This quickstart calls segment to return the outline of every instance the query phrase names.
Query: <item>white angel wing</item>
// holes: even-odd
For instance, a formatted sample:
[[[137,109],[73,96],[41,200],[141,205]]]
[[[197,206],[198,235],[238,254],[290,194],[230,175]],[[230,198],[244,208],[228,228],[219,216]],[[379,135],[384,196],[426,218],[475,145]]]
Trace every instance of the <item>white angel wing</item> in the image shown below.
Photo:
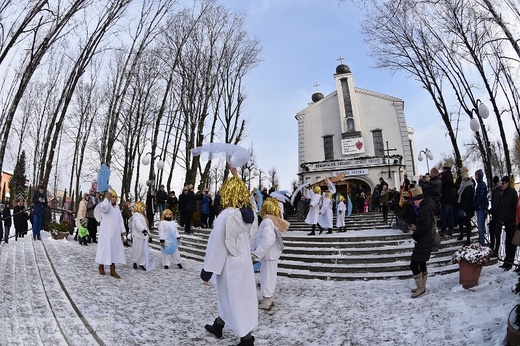
[[[327,186],[329,191],[330,191],[331,194],[335,194],[336,192],[336,188],[334,183],[333,183],[328,179],[326,179]]]
[[[243,165],[248,162],[250,158],[250,154],[248,150],[242,147],[228,143],[208,143],[198,147],[191,149],[192,156],[199,156],[200,154],[202,160],[210,160],[221,157],[225,157],[227,162],[233,167],[239,167]]]
[[[289,201],[288,197],[283,194],[282,192],[278,191],[272,191],[269,196],[274,198],[283,203]]]
[[[291,197],[291,204],[294,204],[294,199],[295,199],[297,194],[304,188],[309,185],[309,183],[305,183],[305,184],[300,185],[293,193]]]

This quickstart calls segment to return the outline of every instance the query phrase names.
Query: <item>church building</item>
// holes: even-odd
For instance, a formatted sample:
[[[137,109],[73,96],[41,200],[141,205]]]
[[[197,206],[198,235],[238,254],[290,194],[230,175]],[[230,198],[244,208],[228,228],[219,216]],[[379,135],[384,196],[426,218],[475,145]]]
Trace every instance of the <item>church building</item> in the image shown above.
[[[353,75],[349,67],[344,64],[339,64],[334,75],[336,90],[326,96],[318,92],[312,95],[312,103],[295,115],[298,125],[298,159],[300,183],[318,184],[326,188],[325,178],[337,180],[336,189],[343,194],[347,194],[347,186],[354,188],[362,187],[366,193],[370,193],[379,182],[381,178],[388,183],[389,189],[399,188],[406,173],[410,178],[416,175],[413,148],[413,129],[407,126],[404,111],[404,101],[399,98],[356,87]]]

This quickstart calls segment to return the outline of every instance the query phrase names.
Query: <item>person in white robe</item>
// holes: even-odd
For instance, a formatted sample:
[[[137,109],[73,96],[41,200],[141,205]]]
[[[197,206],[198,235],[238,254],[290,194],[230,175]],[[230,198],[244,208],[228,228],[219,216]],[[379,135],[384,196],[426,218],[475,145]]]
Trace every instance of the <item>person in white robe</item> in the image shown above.
[[[254,257],[260,259],[261,263],[260,276],[260,292],[262,299],[259,303],[259,308],[265,310],[271,310],[274,305],[274,293],[277,281],[277,277],[278,261],[284,248],[281,233],[287,231],[290,224],[282,218],[279,203],[277,200],[268,197],[262,206],[260,214],[263,219],[259,227],[255,238],[252,243],[252,253]]]
[[[149,261],[149,235],[150,233],[148,224],[145,216],[146,208],[146,204],[141,201],[137,201],[132,208],[134,212],[128,221],[129,229],[132,235],[133,263],[133,268],[135,269],[140,268],[146,271]]]
[[[345,199],[342,195],[340,195],[338,205],[337,203],[336,212],[336,229],[337,227],[339,232],[344,232],[346,231],[345,224],[346,206],[345,201],[344,203]]]
[[[159,221],[158,226],[159,238],[162,249],[161,251],[162,257],[162,264],[165,269],[169,269],[172,261],[177,265],[179,269],[183,269],[180,252],[178,246],[178,242],[180,239],[179,227],[176,221],[173,220],[173,212],[169,209],[165,209],[161,216],[161,221]],[[170,253],[166,249],[170,249],[176,241],[177,245],[174,253]]]
[[[216,285],[218,300],[218,316],[214,321],[213,325],[205,324],[205,329],[221,339],[224,326],[228,325],[240,338],[240,346],[253,345],[254,339],[250,332],[258,325],[258,306],[255,280],[251,257],[251,239],[257,231],[257,219],[252,209],[248,191],[243,181],[237,177],[236,169],[232,169],[233,177],[227,180],[220,189],[222,210],[214,223],[214,227],[209,237],[202,271],[200,276],[206,286],[210,280]]]
[[[104,201],[99,204],[99,210],[101,213],[101,218],[99,230],[99,237],[95,261],[99,266],[99,273],[105,276],[104,265],[110,265],[110,275],[119,279],[120,277],[115,270],[115,264],[126,264],[123,242],[126,241],[126,231],[121,212],[117,204],[117,195],[114,190],[110,190],[106,193]]]
[[[322,227],[328,229],[327,234],[332,234],[333,220],[332,200],[330,192],[323,192],[322,205],[319,212],[318,224]]]
[[[316,224],[320,230],[320,234],[323,232],[323,228],[318,222],[320,206],[322,200],[321,193],[321,188],[318,186],[314,186],[312,190],[309,190],[310,198],[309,210],[305,220],[305,223],[312,225],[312,231],[307,235],[315,235],[315,230]]]

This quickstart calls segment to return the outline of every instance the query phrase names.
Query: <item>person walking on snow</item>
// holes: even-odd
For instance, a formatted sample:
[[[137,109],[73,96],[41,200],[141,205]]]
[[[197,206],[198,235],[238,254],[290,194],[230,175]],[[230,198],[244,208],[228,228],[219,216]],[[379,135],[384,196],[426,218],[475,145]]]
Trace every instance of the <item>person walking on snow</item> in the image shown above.
[[[209,237],[203,267],[200,276],[206,286],[214,274],[215,278],[218,298],[218,316],[214,321],[213,325],[205,324],[205,329],[216,337],[221,338],[223,329],[226,323],[240,338],[240,343],[236,346],[251,346],[255,343],[251,332],[258,324],[258,306],[255,279],[251,259],[251,239],[257,228],[257,220],[252,208],[247,187],[238,176],[235,168],[230,168],[233,176],[224,183],[221,189],[221,204],[224,208],[215,221]]]
[[[346,231],[345,224],[345,215],[347,208],[346,209],[345,198],[341,195],[340,195],[336,210],[336,229],[337,227],[339,232],[344,232]]]
[[[332,234],[333,220],[332,201],[331,197],[331,193],[328,191],[323,193],[322,204],[321,209],[320,207],[319,213],[318,224],[324,228],[328,229],[327,234]]]
[[[312,225],[312,231],[307,235],[315,235],[315,230],[316,224],[320,231],[319,235],[323,232],[323,228],[318,222],[320,206],[322,198],[321,195],[321,190],[320,186],[314,186],[311,191],[309,191],[310,195],[310,199],[309,210],[305,220],[306,224]]]
[[[259,227],[252,245],[252,252],[253,256],[261,261],[260,274],[260,291],[262,298],[258,307],[264,310],[270,310],[274,305],[273,297],[277,279],[277,275],[278,261],[284,248],[281,232],[286,232],[290,224],[282,218],[278,201],[272,198],[268,198],[263,202],[260,215],[263,219]]]
[[[162,249],[162,264],[165,269],[169,269],[172,259],[179,269],[183,269],[180,252],[178,248],[178,243],[180,239],[180,235],[178,230],[178,226],[177,222],[173,220],[173,212],[169,209],[165,209],[161,217],[161,220],[158,224],[159,239]],[[175,252],[172,247],[176,247]],[[171,253],[170,249],[173,251]]]
[[[134,212],[128,222],[130,231],[132,235],[133,263],[133,268],[135,269],[140,268],[146,271],[149,260],[149,227],[145,216],[146,210],[146,204],[141,201],[137,201],[133,207]]]

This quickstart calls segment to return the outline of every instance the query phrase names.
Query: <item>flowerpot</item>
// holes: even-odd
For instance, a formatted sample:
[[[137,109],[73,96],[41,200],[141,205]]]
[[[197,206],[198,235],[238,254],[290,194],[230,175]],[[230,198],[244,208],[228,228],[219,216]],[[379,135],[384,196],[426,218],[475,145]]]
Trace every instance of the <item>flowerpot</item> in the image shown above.
[[[507,331],[507,339],[508,345],[515,346],[516,346],[520,345],[520,326],[516,325],[517,313],[517,307],[519,306],[515,306],[511,311],[508,318]]]
[[[54,240],[55,239],[62,239],[66,238],[69,234],[69,232],[51,232],[51,234]]]
[[[478,281],[482,270],[482,265],[474,264],[470,263],[463,259],[459,260],[459,283],[462,284],[465,289],[468,289],[478,285]]]

